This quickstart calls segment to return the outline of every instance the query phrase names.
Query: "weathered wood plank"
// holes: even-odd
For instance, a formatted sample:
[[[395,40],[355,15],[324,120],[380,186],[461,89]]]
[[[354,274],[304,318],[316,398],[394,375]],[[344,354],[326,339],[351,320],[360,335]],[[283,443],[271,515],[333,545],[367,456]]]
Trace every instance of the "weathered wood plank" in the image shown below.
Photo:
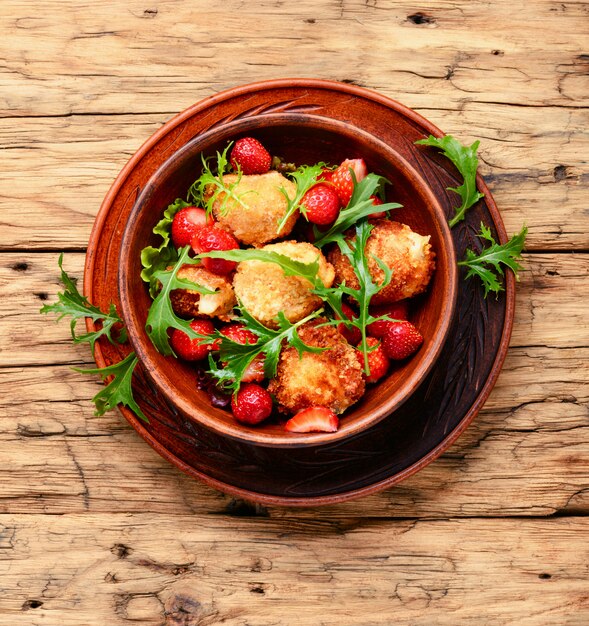
[[[427,626],[433,623],[445,625],[518,624],[525,626],[560,624],[581,626],[589,621],[587,548],[576,541],[589,530],[588,518],[542,520],[350,521],[241,519],[196,516],[87,514],[56,516],[1,516],[3,558],[10,558],[10,567],[0,569],[0,610],[13,626],[58,623],[62,626],[122,626],[131,622],[158,625],[228,624],[232,626],[294,624],[388,625],[393,622]]]
[[[347,504],[320,509],[322,515],[339,518],[356,514],[359,505],[364,516],[420,517],[549,515],[561,510],[589,512],[589,372],[584,365],[589,357],[589,349],[563,350],[540,348],[520,349],[511,349],[502,374],[482,413],[451,449],[433,464],[400,485],[384,493]],[[117,413],[95,418],[89,398],[101,388],[94,378],[83,376],[64,366],[0,370],[0,459],[0,511],[63,513],[83,510],[179,513],[232,512],[230,500],[182,475],[161,458],[131,430]],[[279,517],[289,513],[272,507],[269,514]],[[318,515],[311,510],[296,515]]]
[[[53,315],[45,316],[38,314],[42,304],[56,302],[56,293],[63,289],[59,281],[58,253],[1,253],[0,259],[0,366],[67,363],[90,361],[90,354],[86,345],[76,346],[72,344],[67,321],[56,323]],[[589,290],[589,254],[533,254],[525,256],[524,267],[518,287],[516,314],[511,346],[543,345],[557,347],[589,346],[589,326],[586,322],[589,304],[585,297]],[[67,253],[64,262],[66,271],[82,280],[84,255],[79,253]]]
[[[171,115],[127,115],[123,116],[77,116],[65,118],[24,119],[15,124],[13,119],[0,121],[0,170],[12,173],[0,179],[0,210],[3,216],[0,234],[0,249],[58,249],[85,248],[100,204],[116,175],[136,149]],[[529,226],[528,249],[544,249],[589,248],[588,214],[584,190],[589,179],[589,167],[584,156],[589,150],[589,114],[586,110],[557,109],[549,113],[532,107],[507,107],[503,105],[471,103],[459,111],[439,109],[423,111],[426,116],[448,133],[455,135],[465,142],[481,139],[481,169],[501,210],[509,232],[517,232],[525,221]]]
[[[75,112],[150,112],[175,111],[204,96],[231,85],[280,76],[306,76],[354,80],[394,95],[402,93],[409,106],[429,106],[437,97],[456,104],[469,101],[502,102],[532,106],[559,105],[575,107],[587,102],[586,62],[582,24],[587,15],[585,3],[537,0],[518,4],[516,15],[509,0],[497,2],[440,3],[421,13],[413,2],[368,2],[352,0],[317,3],[305,0],[292,5],[267,1],[245,4],[236,0],[224,3],[222,7],[210,0],[194,3],[162,0],[152,9],[138,0],[113,2],[100,0],[88,6],[82,2],[53,5],[60,10],[44,15],[32,0],[3,2],[1,15],[5,28],[0,86],[2,115],[65,115]]]

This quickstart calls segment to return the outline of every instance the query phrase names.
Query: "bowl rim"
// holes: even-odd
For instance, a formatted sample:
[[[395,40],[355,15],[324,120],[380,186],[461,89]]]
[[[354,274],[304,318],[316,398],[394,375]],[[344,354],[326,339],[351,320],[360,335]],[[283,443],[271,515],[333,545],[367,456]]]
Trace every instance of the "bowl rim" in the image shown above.
[[[214,477],[190,465],[165,446],[129,408],[119,405],[120,412],[139,435],[159,454],[184,473],[210,487],[236,497],[252,500],[265,505],[301,507],[325,506],[352,500],[379,492],[400,483],[437,459],[456,441],[472,422],[486,401],[497,381],[507,354],[513,327],[515,311],[515,278],[509,271],[505,277],[505,314],[492,365],[473,403],[453,429],[446,434],[430,451],[404,469],[369,484],[326,495],[292,496],[259,492]],[[373,90],[353,84],[324,79],[295,77],[266,80],[230,87],[214,95],[203,98],[169,119],[165,124],[143,142],[116,177],[102,201],[90,234],[84,267],[83,293],[92,302],[94,295],[94,278],[99,266],[102,235],[114,202],[136,167],[157,144],[178,126],[212,104],[261,90],[295,88],[300,90],[313,89],[340,93],[378,103],[411,119],[428,133],[441,139],[445,133],[422,115],[390,97]],[[485,194],[485,204],[494,224],[500,244],[508,240],[507,232],[493,196],[481,175],[476,175],[477,188]],[[94,358],[98,367],[102,368],[112,363],[98,343],[95,347]],[[87,317],[85,326],[89,332],[95,330],[94,322]]]
[[[129,340],[149,378],[167,399],[188,418],[217,433],[245,443],[276,448],[307,447],[333,443],[356,435],[389,416],[411,397],[430,372],[441,352],[449,333],[456,305],[458,273],[453,238],[442,206],[419,172],[391,146],[373,134],[348,123],[327,117],[305,113],[273,113],[251,119],[234,120],[218,125],[192,138],[163,162],[150,177],[136,199],[123,233],[120,247],[118,288],[122,315],[128,330]],[[127,287],[134,261],[127,241],[141,218],[141,207],[151,196],[155,188],[154,182],[189,158],[194,158],[212,138],[217,142],[242,133],[253,125],[259,127],[261,122],[280,125],[319,127],[336,133],[360,136],[362,142],[377,147],[391,166],[399,168],[423,197],[438,227],[445,254],[447,269],[442,309],[426,349],[422,349],[415,358],[419,358],[419,364],[412,374],[400,383],[395,393],[369,412],[348,423],[342,423],[337,431],[332,433],[281,433],[264,431],[263,426],[250,428],[238,423],[224,422],[200,409],[193,403],[176,394],[171,379],[163,374],[145,344],[149,339],[144,337],[144,321],[139,320],[131,303]],[[439,259],[440,251],[436,250]]]

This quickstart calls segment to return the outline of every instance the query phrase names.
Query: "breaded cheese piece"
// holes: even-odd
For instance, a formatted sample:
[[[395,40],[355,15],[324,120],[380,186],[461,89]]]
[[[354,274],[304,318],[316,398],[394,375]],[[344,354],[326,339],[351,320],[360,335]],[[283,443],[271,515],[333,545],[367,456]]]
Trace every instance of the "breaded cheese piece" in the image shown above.
[[[322,299],[311,293],[312,285],[308,280],[298,276],[286,276],[279,264],[255,260],[239,262],[233,282],[235,295],[249,313],[264,325],[273,328],[279,327],[275,320],[279,312],[283,312],[286,318],[293,324],[322,306]],[[318,275],[323,284],[328,288],[332,285],[335,274],[332,265],[328,263],[319,249],[307,242],[288,241],[265,245],[261,250],[272,251],[303,263],[312,263],[318,260],[319,266]]]
[[[385,219],[373,221],[374,227],[367,241],[365,250],[370,273],[375,283],[381,283],[384,278],[384,273],[373,257],[377,257],[393,271],[390,284],[372,298],[371,303],[375,305],[391,303],[420,294],[425,291],[435,268],[435,255],[429,242],[431,236],[423,236],[416,233],[407,225]],[[359,288],[358,279],[348,259],[343,255],[338,247],[334,246],[328,254],[328,258],[335,268],[337,285],[345,281],[348,287]],[[352,235],[348,239],[353,242],[356,235]]]
[[[186,264],[178,271],[177,278],[185,279],[212,290],[216,290],[215,294],[202,294],[192,289],[177,289],[170,292],[170,299],[174,310],[179,316],[190,317],[217,317],[225,321],[229,319],[228,315],[236,304],[236,298],[231,283],[225,277],[213,274],[201,266]]]
[[[276,171],[271,171],[260,175],[242,175],[236,185],[238,177],[235,173],[223,176],[223,183],[229,187],[233,185],[232,194],[239,198],[243,205],[225,193],[220,193],[213,206],[213,213],[220,226],[230,232],[242,243],[258,247],[276,239],[288,236],[292,230],[298,217],[298,212],[293,213],[278,233],[278,227],[288,208],[288,202],[281,188],[285,191],[290,199],[294,199],[296,192],[296,184]]]
[[[337,329],[331,326],[316,328],[318,324],[327,320],[319,318],[305,324],[297,330],[302,341],[308,345],[327,349],[318,353],[304,352],[301,358],[296,349],[290,346],[284,348],[281,353],[276,376],[270,383],[268,389],[275,397],[282,412],[295,413],[302,409],[314,406],[321,406],[331,409],[337,414],[341,414],[363,396],[365,389],[365,384],[360,363],[354,348],[350,346]]]

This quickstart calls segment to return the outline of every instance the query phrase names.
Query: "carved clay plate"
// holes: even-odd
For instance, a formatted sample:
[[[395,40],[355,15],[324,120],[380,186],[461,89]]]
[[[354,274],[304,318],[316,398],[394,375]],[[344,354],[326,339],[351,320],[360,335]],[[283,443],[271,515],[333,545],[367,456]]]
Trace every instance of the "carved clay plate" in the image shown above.
[[[513,275],[506,275],[506,290],[497,298],[485,298],[479,282],[460,278],[457,311],[446,345],[433,370],[412,397],[402,407],[370,429],[341,442],[307,448],[274,449],[242,443],[214,433],[179,415],[151,385],[147,376],[137,367],[133,385],[136,399],[151,422],[147,425],[126,408],[120,409],[125,418],[156,451],[186,473],[222,491],[262,503],[303,506],[339,502],[384,489],[403,480],[434,460],[457,439],[479,411],[496,381],[507,351],[514,314],[515,290]],[[446,189],[461,184],[451,163],[430,149],[414,146],[414,141],[431,133],[440,137],[443,133],[415,112],[382,95],[352,85],[318,80],[277,80],[238,87],[207,98],[179,114],[154,134],[138,151],[120,173],[101,206],[90,240],[85,266],[84,291],[89,300],[105,310],[112,301],[120,307],[117,289],[117,274],[120,243],[126,221],[140,191],[152,174],[172,153],[195,136],[216,125],[237,119],[281,112],[307,112],[349,122],[387,142],[419,171],[450,217],[459,197]],[[458,259],[463,257],[466,248],[476,246],[480,221],[488,225],[501,244],[508,240],[495,203],[481,177],[476,184],[486,197],[468,212],[467,219],[452,229]],[[129,346],[102,344],[96,348],[96,362],[101,367],[120,361],[131,351]]]

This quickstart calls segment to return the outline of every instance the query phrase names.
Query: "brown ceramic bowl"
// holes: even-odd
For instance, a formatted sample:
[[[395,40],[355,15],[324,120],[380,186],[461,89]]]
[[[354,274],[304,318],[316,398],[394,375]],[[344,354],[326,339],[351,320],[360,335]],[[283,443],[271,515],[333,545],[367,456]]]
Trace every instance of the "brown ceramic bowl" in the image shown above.
[[[456,302],[457,272],[453,242],[442,208],[428,186],[415,169],[392,148],[373,135],[342,121],[301,113],[280,113],[263,115],[222,123],[191,139],[181,147],[155,172],[138,197],[127,224],[122,240],[119,269],[119,290],[123,316],[129,331],[130,340],[142,364],[156,387],[171,404],[189,418],[223,435],[258,445],[277,447],[310,446],[341,440],[363,431],[394,412],[419,386],[439,356],[450,326]],[[197,389],[195,368],[173,357],[164,357],[155,350],[143,328],[151,301],[145,284],[140,277],[140,253],[143,247],[159,243],[151,232],[167,205],[178,197],[185,197],[188,188],[200,173],[201,152],[208,156],[225,147],[228,142],[247,135],[257,137],[270,151],[298,164],[322,161],[337,163],[346,158],[364,157],[370,171],[383,175],[392,183],[387,186],[387,200],[401,203],[404,208],[395,210],[393,218],[407,224],[418,233],[431,236],[437,267],[426,294],[418,299],[411,318],[425,337],[424,345],[412,358],[392,368],[391,373],[376,386],[370,386],[363,399],[343,414],[338,432],[301,434],[287,433],[277,421],[255,427],[239,424],[229,412],[212,406],[206,393]]]

